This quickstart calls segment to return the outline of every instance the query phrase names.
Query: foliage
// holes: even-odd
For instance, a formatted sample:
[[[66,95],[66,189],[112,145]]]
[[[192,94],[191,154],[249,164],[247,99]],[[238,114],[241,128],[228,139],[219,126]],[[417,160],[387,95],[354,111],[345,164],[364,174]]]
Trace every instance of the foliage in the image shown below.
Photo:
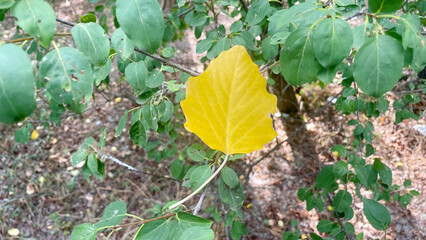
[[[248,233],[241,210],[246,195],[234,169],[226,166],[227,161],[243,157],[239,154],[261,149],[263,145],[276,137],[269,114],[276,112],[276,98],[265,90],[266,80],[261,75],[257,66],[283,76],[292,85],[340,83],[343,89],[335,104],[336,111],[357,117],[347,122],[346,130],[354,132],[352,142],[330,148],[340,161],[321,167],[314,184],[298,190],[297,197],[306,203],[307,210],[331,211],[335,220],[321,219],[317,226],[317,232],[334,239],[353,239],[354,227],[349,221],[353,218],[354,196],[362,200],[364,213],[370,224],[378,230],[386,231],[392,219],[384,204],[392,199],[407,207],[412,197],[420,195],[415,190],[403,194],[399,186],[392,183],[392,170],[377,158],[371,158],[375,151],[372,119],[387,111],[390,106],[385,94],[393,88],[400,78],[403,68],[410,68],[419,73],[426,65],[425,39],[421,31],[424,27],[425,4],[420,1],[402,1],[369,0],[367,6],[361,1],[346,0],[332,1],[282,1],[254,0],[249,3],[243,0],[213,0],[177,1],[177,6],[165,17],[157,0],[110,0],[83,16],[75,16],[77,24],[56,20],[53,8],[43,0],[16,1],[8,0],[0,2],[0,21],[7,12],[18,19],[17,25],[25,33],[0,43],[0,122],[10,124],[23,121],[28,117],[60,124],[61,116],[68,110],[82,115],[93,95],[94,89],[101,89],[109,84],[109,76],[114,58],[123,79],[132,87],[138,107],[124,111],[114,135],[119,136],[130,121],[129,136],[133,143],[149,152],[149,156],[159,162],[165,159],[174,159],[170,166],[172,176],[194,192],[189,198],[201,190],[220,172],[216,184],[219,197],[226,207],[226,215],[213,206],[211,217],[231,229],[231,238],[238,239]],[[169,202],[149,220],[128,213],[125,202],[115,201],[108,206],[97,224],[83,223],[73,228],[71,239],[95,239],[98,232],[109,231],[110,235],[128,225],[140,226],[133,239],[172,239],[213,239],[212,221],[192,215],[179,206],[185,202]],[[91,175],[102,181],[105,174],[105,157],[102,153],[106,140],[106,128],[97,144],[93,137],[88,137],[71,159],[71,164],[82,168],[82,174],[87,181],[91,181]],[[200,60],[209,65],[202,75],[170,61],[177,51],[168,43],[182,38],[183,29],[192,28],[198,41],[195,52],[206,55]],[[396,124],[408,118],[418,119],[423,112],[414,110],[414,105],[420,101],[418,90],[425,92],[425,83],[411,87],[413,91],[393,103]],[[199,136],[211,150],[196,142],[186,149],[176,147],[179,102],[187,120],[185,128]],[[16,142],[28,142],[33,125],[28,122],[15,133]],[[72,36],[76,47],[59,47],[54,36]],[[228,30],[217,21],[219,12],[235,18]],[[290,231],[284,233],[283,239],[298,239],[301,235],[296,221]],[[55,32],[57,21],[72,27],[71,33],[61,34]],[[149,142],[147,135],[155,133],[166,135],[167,141]],[[112,12],[113,33],[110,37],[105,10]],[[363,23],[352,28],[347,21],[355,17],[363,18]],[[180,72],[180,78],[166,81],[165,74]],[[126,216],[139,220],[126,225],[119,225]],[[47,98],[48,104],[36,105],[37,98]],[[311,233],[311,239],[323,239],[319,234]],[[44,109],[43,114],[33,114],[36,108]],[[136,169],[124,163],[118,163],[132,171]],[[342,81],[336,81],[336,73],[341,73]],[[281,7],[284,2],[288,2],[288,8]],[[32,67],[31,59],[37,63]]]

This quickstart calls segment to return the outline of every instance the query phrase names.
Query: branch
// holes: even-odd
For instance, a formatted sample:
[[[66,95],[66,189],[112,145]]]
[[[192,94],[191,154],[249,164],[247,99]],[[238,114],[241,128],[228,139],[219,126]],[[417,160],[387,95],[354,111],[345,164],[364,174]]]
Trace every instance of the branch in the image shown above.
[[[14,43],[30,40],[34,39],[35,38],[30,36],[29,37],[25,37],[14,39],[4,41],[7,43]],[[71,33],[57,33],[53,36],[71,36]]]
[[[366,7],[363,8],[359,11],[353,15],[345,19],[347,21],[351,20],[351,19],[364,14],[368,8]]]
[[[167,65],[184,72],[187,73],[192,76],[199,76],[200,74],[183,66],[176,63],[170,61],[160,56],[153,54],[151,54],[143,50],[139,49],[135,47],[134,51],[135,51],[159,61],[165,65]],[[75,26],[75,24],[70,22],[68,22],[58,18],[56,18],[56,21],[64,24],[70,26]]]
[[[56,17],[56,21],[65,25],[72,27],[76,24],[71,22],[70,22],[57,18]]]
[[[218,169],[197,189],[192,193],[188,196],[182,200],[174,204],[169,207],[169,210],[171,210],[181,205],[190,199],[205,187],[209,182],[213,180],[213,179],[221,170],[225,165],[228,159],[229,155],[227,153],[224,160]]]
[[[245,10],[247,13],[249,9],[246,1],[244,0],[239,0],[241,4]]]
[[[147,52],[137,48],[133,49],[137,52],[138,52],[152,58],[158,61],[159,61],[165,65],[167,65],[184,72],[187,73],[192,76],[196,76],[195,77],[200,75],[199,73],[182,66],[176,63],[175,63],[163,58],[163,57],[153,54],[151,54]]]

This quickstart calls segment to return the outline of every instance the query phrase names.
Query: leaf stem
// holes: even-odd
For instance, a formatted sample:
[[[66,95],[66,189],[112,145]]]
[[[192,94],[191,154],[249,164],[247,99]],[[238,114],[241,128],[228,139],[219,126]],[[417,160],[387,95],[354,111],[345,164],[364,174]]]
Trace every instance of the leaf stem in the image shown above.
[[[169,207],[169,210],[171,210],[181,205],[190,199],[203,189],[209,182],[213,180],[213,179],[221,170],[225,165],[228,159],[229,155],[227,153],[224,160],[218,169],[196,190],[185,198],[178,202],[174,204]]]

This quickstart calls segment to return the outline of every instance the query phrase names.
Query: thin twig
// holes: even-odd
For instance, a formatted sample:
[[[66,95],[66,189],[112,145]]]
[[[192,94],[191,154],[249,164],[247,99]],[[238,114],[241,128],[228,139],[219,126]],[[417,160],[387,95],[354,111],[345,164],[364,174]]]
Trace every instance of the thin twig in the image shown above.
[[[34,39],[34,37],[28,36],[29,37],[25,37],[14,39],[4,41],[7,43],[14,43],[21,42]],[[53,36],[71,36],[71,33],[57,33]]]
[[[280,61],[277,61],[275,62],[271,65],[263,68],[265,69],[261,70],[260,71],[261,74],[265,72],[279,64],[280,64]]]
[[[247,2],[244,0],[239,0],[239,1],[246,12],[248,12],[249,9],[248,6]]]
[[[138,52],[152,58],[158,61],[159,61],[165,65],[167,65],[184,72],[187,73],[192,76],[197,76],[201,75],[199,73],[182,66],[178,64],[165,59],[163,57],[153,54],[151,54],[147,52],[137,48],[133,49],[137,52]]]
[[[264,65],[260,67],[260,71],[262,74],[265,70],[266,68],[266,70],[269,69],[268,65],[275,61],[275,60],[279,55],[279,53],[276,54],[276,55],[269,60]]]
[[[347,21],[351,20],[351,19],[364,14],[368,8],[366,7],[363,8],[359,11],[353,15],[345,19]]]
[[[70,22],[57,18],[56,17],[56,21],[65,25],[72,27],[76,24],[71,22]]]

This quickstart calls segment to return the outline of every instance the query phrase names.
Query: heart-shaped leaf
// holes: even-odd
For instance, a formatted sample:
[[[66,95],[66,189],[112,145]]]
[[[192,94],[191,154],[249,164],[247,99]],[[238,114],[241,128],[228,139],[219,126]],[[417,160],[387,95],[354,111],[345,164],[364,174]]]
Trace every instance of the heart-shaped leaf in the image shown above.
[[[187,120],[184,126],[187,130],[196,134],[211,148],[222,151],[227,154],[246,153],[261,149],[264,144],[275,138],[277,134],[272,127],[272,120],[268,115],[276,111],[277,98],[266,91],[266,79],[260,75],[258,68],[252,61],[243,46],[236,46],[229,50],[222,52],[218,58],[214,59],[204,73],[197,77],[189,78],[187,84],[186,99],[180,103]]]

